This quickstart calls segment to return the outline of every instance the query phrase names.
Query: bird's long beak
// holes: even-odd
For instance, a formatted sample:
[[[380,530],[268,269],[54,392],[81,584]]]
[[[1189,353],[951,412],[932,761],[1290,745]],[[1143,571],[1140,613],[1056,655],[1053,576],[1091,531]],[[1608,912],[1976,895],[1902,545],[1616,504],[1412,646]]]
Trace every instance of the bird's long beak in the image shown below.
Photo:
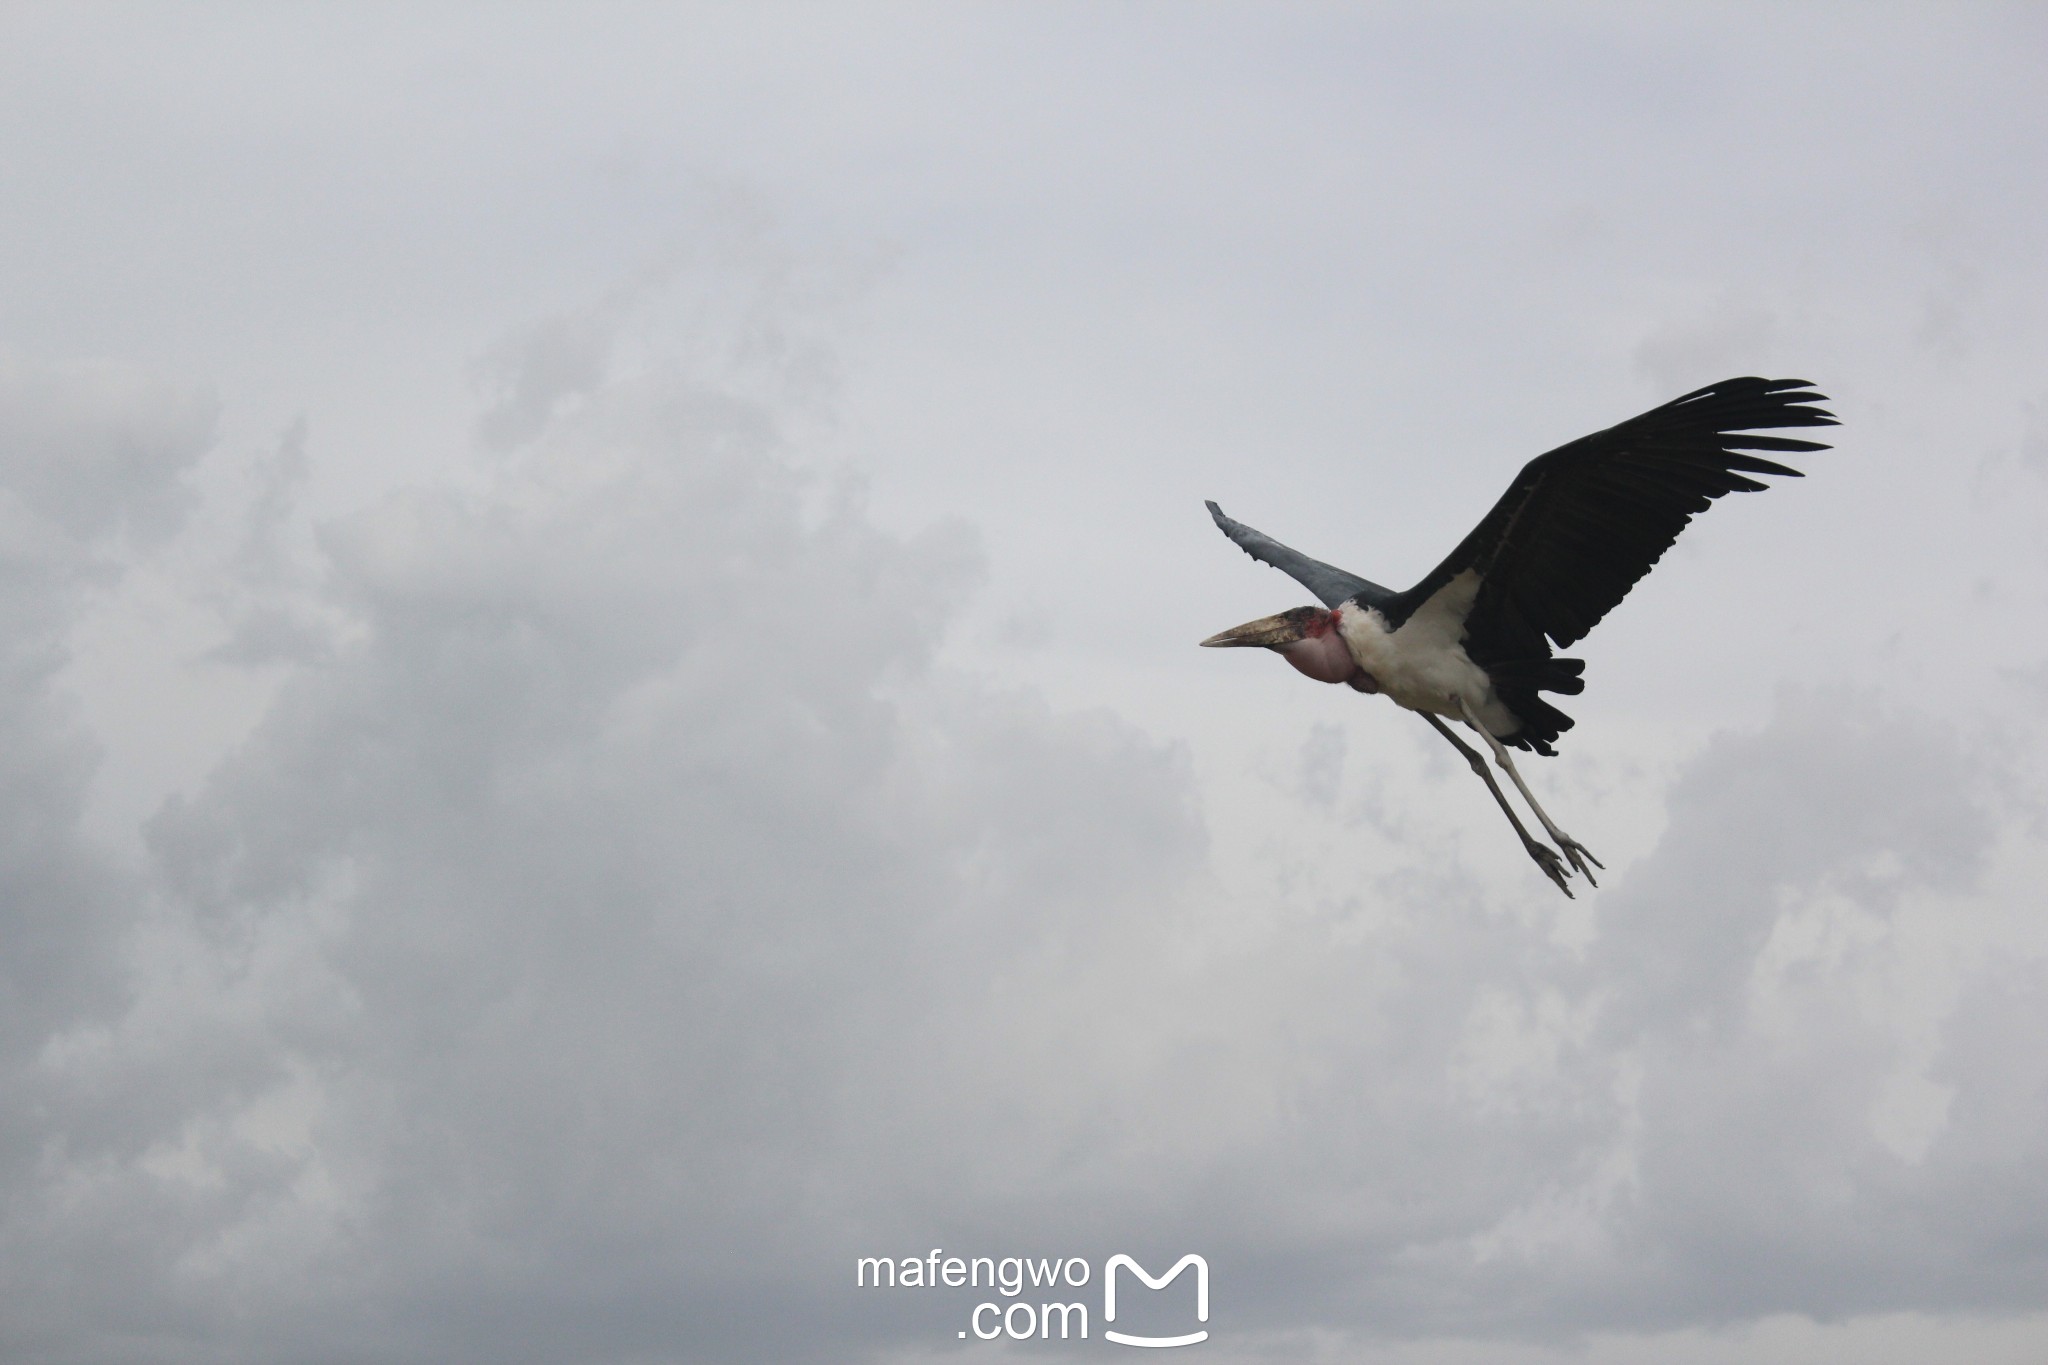
[[[1302,640],[1306,634],[1303,613],[1291,612],[1255,620],[1219,633],[1199,642],[1204,647],[1280,647]]]

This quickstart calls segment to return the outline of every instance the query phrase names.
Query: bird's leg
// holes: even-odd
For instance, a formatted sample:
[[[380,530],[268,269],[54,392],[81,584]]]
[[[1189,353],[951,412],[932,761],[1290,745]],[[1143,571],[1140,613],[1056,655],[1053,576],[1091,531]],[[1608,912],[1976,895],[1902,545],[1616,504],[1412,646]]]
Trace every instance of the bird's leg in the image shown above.
[[[1550,819],[1518,772],[1506,747],[1482,725],[1464,698],[1460,696],[1456,699],[1465,720],[1489,745],[1498,763],[1508,774],[1552,840],[1571,862],[1574,868],[1597,888],[1597,882],[1587,864],[1604,869],[1603,865],[1582,845],[1565,833]]]
[[[1472,770],[1482,779],[1510,822],[1526,850],[1548,877],[1569,897],[1574,896],[1566,881],[1569,872],[1556,851],[1536,840],[1530,835],[1504,795],[1481,755],[1463,741],[1435,714],[1421,711],[1424,718],[1465,757]]]

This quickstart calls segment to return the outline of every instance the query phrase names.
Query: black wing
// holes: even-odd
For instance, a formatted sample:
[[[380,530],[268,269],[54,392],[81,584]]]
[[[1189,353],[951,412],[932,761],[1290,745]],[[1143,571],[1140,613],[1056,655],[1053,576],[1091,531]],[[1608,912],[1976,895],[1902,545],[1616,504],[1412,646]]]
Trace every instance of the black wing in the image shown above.
[[[1308,589],[1327,607],[1335,607],[1346,601],[1358,598],[1375,605],[1393,596],[1388,590],[1361,578],[1311,558],[1224,514],[1214,501],[1207,501],[1206,505],[1219,529],[1254,559],[1280,569]]]
[[[1799,476],[1799,471],[1743,451],[1800,452],[1827,449],[1825,443],[1745,433],[1760,429],[1836,425],[1835,417],[1813,404],[1827,400],[1805,381],[1744,377],[1703,388],[1599,433],[1571,442],[1528,463],[1486,517],[1433,572],[1391,604],[1389,618],[1403,620],[1444,584],[1468,568],[1482,581],[1466,622],[1466,648],[1477,663],[1549,657],[1548,639],[1566,647],[1588,633],[1655,564],[1691,519],[1724,493],[1768,487],[1747,475]]]

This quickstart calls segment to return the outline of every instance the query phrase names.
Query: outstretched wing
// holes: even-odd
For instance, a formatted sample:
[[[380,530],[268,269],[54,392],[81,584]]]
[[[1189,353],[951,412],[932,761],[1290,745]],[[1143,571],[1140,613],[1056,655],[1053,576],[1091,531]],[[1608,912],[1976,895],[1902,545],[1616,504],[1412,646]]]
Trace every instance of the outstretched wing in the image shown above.
[[[1798,471],[1748,452],[1792,453],[1826,449],[1825,443],[1748,433],[1763,429],[1836,425],[1835,417],[1813,404],[1827,400],[1806,381],[1747,377],[1722,381],[1541,456],[1527,464],[1486,517],[1430,575],[1389,604],[1389,618],[1403,619],[1459,573],[1473,570],[1481,580],[1466,622],[1466,647],[1476,661],[1547,658],[1550,640],[1567,647],[1590,631],[1657,562],[1691,518],[1725,493],[1767,488],[1750,475],[1800,476]]]
[[[1393,595],[1378,585],[1311,558],[1224,514],[1213,500],[1204,503],[1224,534],[1254,559],[1279,569],[1308,589],[1327,607],[1335,607],[1348,600],[1361,597],[1368,603],[1375,604]]]

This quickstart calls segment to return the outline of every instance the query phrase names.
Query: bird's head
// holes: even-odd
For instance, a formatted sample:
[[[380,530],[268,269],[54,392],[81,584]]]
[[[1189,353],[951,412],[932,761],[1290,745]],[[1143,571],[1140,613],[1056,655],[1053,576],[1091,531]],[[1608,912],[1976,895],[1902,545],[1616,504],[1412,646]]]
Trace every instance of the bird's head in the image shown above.
[[[1291,665],[1306,676],[1327,683],[1350,683],[1364,692],[1378,689],[1355,662],[1338,629],[1342,607],[1332,611],[1306,605],[1273,616],[1255,620],[1219,633],[1201,642],[1204,647],[1264,647],[1282,655]]]

